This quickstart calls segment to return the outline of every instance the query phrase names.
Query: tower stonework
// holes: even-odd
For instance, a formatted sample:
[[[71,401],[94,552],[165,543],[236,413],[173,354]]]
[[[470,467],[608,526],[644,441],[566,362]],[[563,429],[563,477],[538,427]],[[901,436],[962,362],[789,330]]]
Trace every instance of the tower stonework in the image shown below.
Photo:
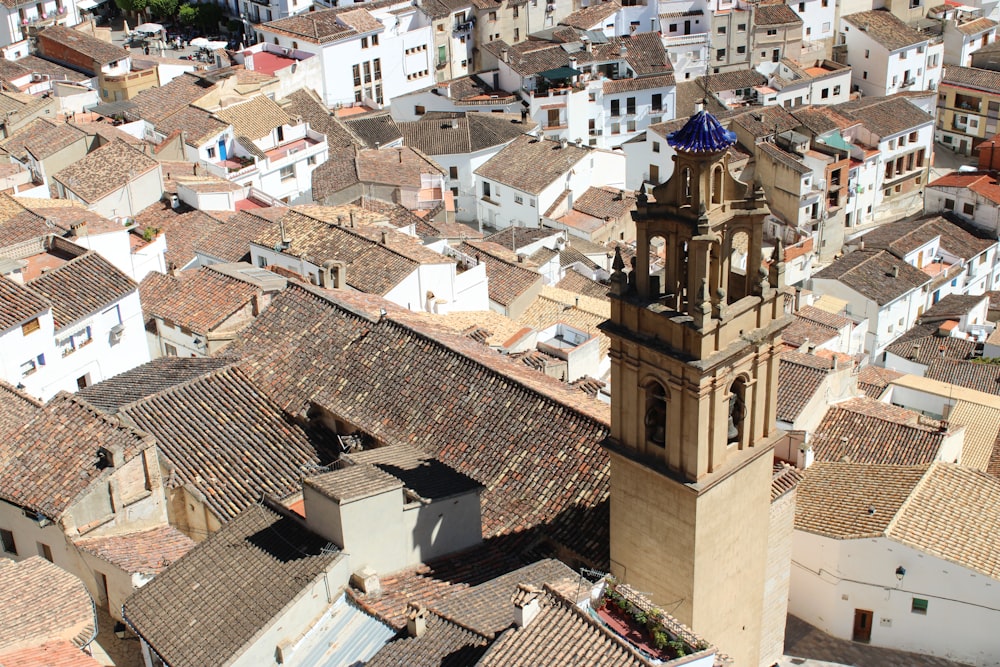
[[[636,255],[630,273],[618,253],[611,287],[611,317],[602,327],[611,340],[612,429],[607,445],[611,460],[611,557],[613,574],[642,592],[730,655],[739,667],[773,664],[778,656],[761,642],[765,606],[772,603],[766,591],[773,447],[780,434],[775,425],[780,333],[791,318],[780,290],[784,267],[777,261],[769,271],[762,268],[762,222],[769,212],[762,192],[738,182],[729,173],[727,150],[736,140],[710,113],[700,111],[667,140],[676,151],[674,176],[654,189],[652,200],[641,192],[634,216],[637,229]],[[650,272],[652,261],[663,267]]]

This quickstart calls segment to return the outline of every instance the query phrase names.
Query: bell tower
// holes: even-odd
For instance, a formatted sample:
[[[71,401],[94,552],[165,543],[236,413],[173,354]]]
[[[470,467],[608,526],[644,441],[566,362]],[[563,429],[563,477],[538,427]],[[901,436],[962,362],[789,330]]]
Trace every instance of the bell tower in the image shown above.
[[[775,426],[780,331],[790,320],[782,291],[783,265],[777,261],[768,271],[762,264],[762,222],[769,212],[762,191],[736,181],[729,172],[727,150],[737,139],[710,114],[701,110],[666,140],[676,150],[674,176],[653,190],[652,199],[641,191],[634,216],[637,229],[636,255],[629,272],[617,253],[611,282],[611,317],[602,327],[611,340],[612,432],[606,444],[611,460],[611,557],[613,573],[702,634],[744,667],[774,663],[761,644],[768,551],[773,445],[780,435]]]

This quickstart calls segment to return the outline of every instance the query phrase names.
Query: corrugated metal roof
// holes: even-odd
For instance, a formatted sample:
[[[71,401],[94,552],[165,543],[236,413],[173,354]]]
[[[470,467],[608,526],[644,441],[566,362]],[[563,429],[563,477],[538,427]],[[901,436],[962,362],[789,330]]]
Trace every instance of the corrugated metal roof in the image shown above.
[[[293,648],[287,664],[314,667],[339,667],[343,665],[363,664],[372,658],[382,646],[396,635],[396,631],[363,611],[347,600],[343,592],[330,608]]]

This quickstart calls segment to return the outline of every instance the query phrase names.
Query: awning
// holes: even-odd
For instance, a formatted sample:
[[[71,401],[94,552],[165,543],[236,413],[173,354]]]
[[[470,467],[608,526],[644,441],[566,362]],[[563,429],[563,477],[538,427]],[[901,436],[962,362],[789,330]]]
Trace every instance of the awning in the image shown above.
[[[145,23],[138,26],[133,30],[136,32],[151,34],[155,34],[160,32],[163,30],[163,26],[159,24],[155,23]]]
[[[82,10],[87,10],[92,9],[98,5],[99,3],[94,0],[82,0],[77,3],[77,7]]]
[[[820,141],[827,145],[841,150],[850,151],[852,147],[843,138],[839,131],[834,131],[833,133],[825,137],[820,138]]]
[[[579,70],[565,66],[537,73],[541,76],[549,80],[563,80],[583,74],[583,72]]]

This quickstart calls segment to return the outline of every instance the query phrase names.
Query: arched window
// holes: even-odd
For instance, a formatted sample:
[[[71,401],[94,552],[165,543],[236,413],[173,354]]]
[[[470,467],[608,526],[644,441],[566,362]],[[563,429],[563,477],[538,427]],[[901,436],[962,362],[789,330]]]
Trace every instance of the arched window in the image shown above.
[[[733,382],[730,388],[730,393],[728,413],[727,436],[727,442],[731,445],[743,442],[743,438],[744,426],[747,413],[745,399],[745,382],[741,377]]]
[[[644,419],[646,441],[657,447],[664,447],[665,443],[667,414],[666,409],[666,393],[664,387],[657,382],[653,381],[646,388],[646,407]]]
[[[691,204],[693,197],[692,170],[686,166],[683,170],[682,175],[683,199],[686,204]]]
[[[713,170],[712,181],[711,204],[717,205],[722,203],[722,193],[723,171],[721,165],[717,165]]]

